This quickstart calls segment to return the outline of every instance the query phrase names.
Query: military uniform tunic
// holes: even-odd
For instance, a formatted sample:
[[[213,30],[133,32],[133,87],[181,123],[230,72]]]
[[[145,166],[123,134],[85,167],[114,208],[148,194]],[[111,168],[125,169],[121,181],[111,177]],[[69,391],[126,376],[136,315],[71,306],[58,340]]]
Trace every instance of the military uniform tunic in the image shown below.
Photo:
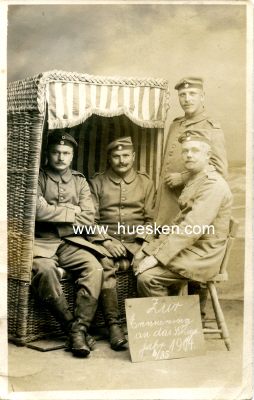
[[[63,237],[73,235],[73,224],[80,225],[92,225],[94,222],[94,208],[88,183],[81,173],[70,169],[63,175],[61,176],[49,168],[40,171],[38,186],[38,198],[36,214],[35,237]],[[81,213],[75,215],[75,206],[81,207]],[[42,200],[45,199],[46,203]]]
[[[94,208],[89,187],[84,177],[81,173],[68,169],[65,174],[61,175],[49,168],[40,171],[38,185],[38,196],[36,210],[35,236],[33,270],[34,274],[32,284],[41,298],[46,299],[55,298],[59,296],[62,290],[59,281],[61,274],[57,267],[59,266],[71,272],[75,273],[78,285],[94,298],[98,298],[100,292],[102,275],[102,269],[99,263],[93,255],[87,251],[65,240],[74,235],[73,228],[73,224],[89,225],[94,223]],[[80,207],[80,212],[75,212],[75,206]]]
[[[219,273],[219,270],[225,251],[231,213],[232,195],[228,185],[221,175],[211,167],[209,171],[199,173],[187,183],[179,199],[179,206],[181,210],[173,222],[173,224],[178,225],[179,230],[169,235],[160,235],[159,239],[155,239],[145,246],[143,251],[148,255],[153,255],[159,261],[159,266],[146,271],[138,276],[141,286],[143,281],[150,282],[154,279],[160,279],[162,289],[168,278],[167,275],[171,276],[171,272],[183,278],[185,277],[198,282],[204,283]],[[200,228],[207,225],[214,225],[214,232],[206,230],[204,234]]]
[[[165,225],[170,224],[175,216],[179,211],[178,198],[182,190],[182,186],[173,188],[169,188],[165,181],[165,177],[172,173],[177,172],[181,173],[184,181],[185,177],[184,166],[181,153],[181,144],[177,141],[186,129],[207,129],[211,134],[211,148],[212,154],[210,162],[223,177],[227,179],[227,158],[225,146],[224,134],[219,124],[208,116],[205,112],[203,112],[192,118],[181,117],[174,120],[170,127],[165,148],[161,174],[157,195],[155,209],[155,219],[158,224]]]
[[[103,238],[120,241],[128,251],[127,258],[131,260],[133,255],[140,247],[144,239],[149,241],[150,235],[144,232],[136,233],[137,226],[141,226],[153,224],[154,186],[152,180],[144,173],[136,172],[133,168],[126,177],[122,178],[119,176],[110,168],[106,172],[95,175],[90,181],[91,192],[95,207],[95,218],[97,225],[106,227],[107,231]],[[116,264],[113,259],[105,258],[101,260],[104,271],[103,289],[108,288],[114,288],[116,285],[116,278],[115,274],[116,268]],[[123,227],[119,230],[119,224]]]
[[[133,168],[126,177],[122,178],[116,174],[112,169],[108,169],[105,173],[97,174],[90,181],[91,192],[95,207],[95,219],[97,224],[107,227],[107,233],[109,237],[114,238],[120,241],[131,251],[136,252],[135,239],[146,239],[149,235],[136,232],[137,227],[154,223],[153,222],[154,190],[153,182],[146,173],[136,172]],[[119,224],[125,228],[119,229]]]

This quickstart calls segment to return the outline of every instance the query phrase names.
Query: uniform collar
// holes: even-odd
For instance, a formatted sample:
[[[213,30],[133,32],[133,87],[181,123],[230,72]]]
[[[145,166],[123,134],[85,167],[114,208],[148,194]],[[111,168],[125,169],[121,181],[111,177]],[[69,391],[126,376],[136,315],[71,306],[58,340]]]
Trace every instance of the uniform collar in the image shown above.
[[[208,117],[207,113],[204,111],[203,111],[199,113],[193,117],[189,118],[186,117],[186,115],[183,119],[184,123],[185,121],[185,126],[188,126],[192,124],[200,122],[207,119]]]
[[[46,174],[54,181],[58,183],[62,181],[65,183],[69,182],[72,177],[72,172],[70,168],[64,173],[66,174],[61,175],[56,171],[55,171],[49,167],[48,166],[45,170]]]
[[[212,173],[216,170],[214,166],[209,164],[206,170],[201,171],[191,177],[190,179],[187,183],[185,187],[187,187],[192,185],[197,182],[198,182],[204,178],[205,177],[209,177],[210,173]]]
[[[123,178],[118,175],[110,168],[109,168],[107,172],[108,177],[115,183],[119,184],[122,180],[123,181],[126,183],[131,183],[135,179],[137,174],[135,170],[132,168],[127,175]]]

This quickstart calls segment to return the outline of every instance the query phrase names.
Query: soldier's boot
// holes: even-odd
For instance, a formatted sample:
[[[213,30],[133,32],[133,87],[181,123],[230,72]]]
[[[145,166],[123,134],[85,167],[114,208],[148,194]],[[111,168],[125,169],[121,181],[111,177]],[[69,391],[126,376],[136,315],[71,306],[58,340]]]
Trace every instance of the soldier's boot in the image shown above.
[[[81,289],[77,294],[76,302],[75,315],[75,319],[70,330],[71,350],[73,354],[78,357],[87,357],[90,353],[91,348],[94,348],[95,344],[95,340],[88,334],[88,330],[94,317],[97,307],[97,300],[91,296],[87,294]]]
[[[116,351],[125,348],[123,347],[127,342],[119,320],[119,313],[118,306],[117,293],[115,288],[111,288],[109,289],[103,289],[101,292],[101,300],[104,318],[109,330],[109,338],[110,344],[112,349]]]
[[[90,353],[90,348],[87,342],[86,337],[87,330],[86,328],[78,318],[77,321],[76,319],[72,325],[72,327],[70,333],[70,338],[71,350],[73,354],[74,355],[78,357],[87,357]]]
[[[69,305],[63,293],[60,296],[55,299],[50,299],[46,301],[45,302],[45,303],[47,307],[61,325],[62,329],[67,336],[69,333],[70,327],[72,322],[74,318],[72,313],[69,308]]]

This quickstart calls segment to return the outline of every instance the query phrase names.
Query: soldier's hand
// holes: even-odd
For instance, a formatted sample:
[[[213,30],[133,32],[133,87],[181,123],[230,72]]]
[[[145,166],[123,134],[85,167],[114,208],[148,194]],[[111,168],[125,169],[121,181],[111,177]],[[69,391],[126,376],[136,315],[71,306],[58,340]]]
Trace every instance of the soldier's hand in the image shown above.
[[[135,275],[139,274],[137,272],[139,268],[139,265],[142,259],[143,259],[147,256],[146,255],[140,248],[140,250],[136,252],[132,261],[132,265],[131,263],[133,270],[133,271]]]
[[[139,274],[143,273],[145,271],[154,267],[158,264],[158,260],[153,256],[147,256],[142,260],[140,261],[134,273],[135,273],[136,277]]]
[[[105,240],[102,244],[109,252],[113,257],[117,258],[119,257],[126,256],[126,250],[124,246],[123,246],[121,242],[117,242],[110,240]]]
[[[167,185],[171,188],[182,185],[183,183],[182,174],[180,173],[171,173],[165,177],[165,181]]]

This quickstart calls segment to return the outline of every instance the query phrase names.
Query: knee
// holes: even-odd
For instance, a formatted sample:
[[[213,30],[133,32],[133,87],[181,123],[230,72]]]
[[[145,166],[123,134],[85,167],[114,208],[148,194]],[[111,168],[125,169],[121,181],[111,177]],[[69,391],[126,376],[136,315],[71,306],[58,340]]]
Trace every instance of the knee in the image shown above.
[[[50,259],[44,258],[35,258],[33,261],[33,269],[32,267],[33,276],[38,278],[39,277],[51,278],[53,276],[51,275],[58,276],[60,279],[60,273],[55,265],[54,261]]]
[[[88,274],[92,275],[94,279],[99,280],[101,281],[102,279],[103,274],[103,270],[102,266],[98,260],[95,257],[89,262],[88,267]]]
[[[35,258],[33,262],[33,275],[31,283],[34,292],[40,299],[44,301],[57,298],[61,293],[61,286],[60,284],[61,274],[56,266],[54,261],[50,259],[39,258]]]
[[[137,281],[137,285],[138,289],[142,288],[146,288],[151,286],[151,282],[153,277],[152,276],[148,271],[146,271],[141,274],[138,275]]]

